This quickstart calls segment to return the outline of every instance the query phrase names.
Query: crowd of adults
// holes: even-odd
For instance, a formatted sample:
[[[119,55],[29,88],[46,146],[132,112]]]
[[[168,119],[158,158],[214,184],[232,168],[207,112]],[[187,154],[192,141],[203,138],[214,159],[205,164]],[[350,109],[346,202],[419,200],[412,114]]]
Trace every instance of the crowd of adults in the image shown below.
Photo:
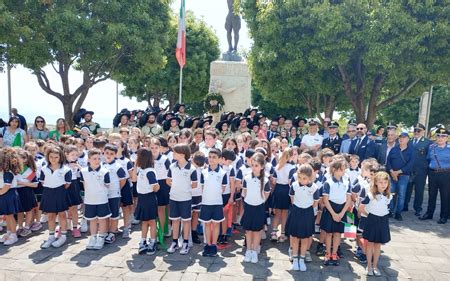
[[[162,135],[168,138],[172,137],[193,136],[193,142],[200,143],[203,139],[204,130],[214,130],[218,136],[218,142],[232,136],[244,135],[254,139],[279,140],[282,150],[286,147],[295,146],[305,153],[318,154],[322,148],[329,148],[335,153],[358,155],[360,162],[369,158],[375,158],[391,175],[391,189],[398,199],[392,201],[391,211],[396,220],[402,220],[401,213],[408,210],[412,195],[414,192],[413,210],[420,220],[432,219],[436,206],[437,193],[440,193],[441,208],[439,224],[446,223],[450,215],[450,145],[448,141],[448,132],[444,125],[438,124],[427,133],[424,124],[414,124],[412,133],[402,130],[393,124],[376,126],[375,130],[369,130],[365,124],[350,120],[346,125],[345,130],[340,130],[340,124],[327,117],[322,121],[300,117],[290,119],[283,115],[270,118],[256,108],[250,108],[242,113],[226,112],[222,113],[219,120],[215,120],[209,115],[194,117],[186,114],[184,104],[177,104],[170,112],[159,108],[151,108],[131,111],[124,109],[114,117],[111,132],[117,132],[126,138],[131,134],[142,139]],[[32,125],[28,128],[25,118],[14,108],[8,122],[4,122],[0,119],[0,132],[0,146],[22,146],[29,140],[37,139],[58,141],[63,136],[67,135],[82,138],[95,137],[100,138],[108,132],[93,120],[94,112],[82,109],[74,117],[75,126],[71,128],[65,119],[59,118],[56,122],[54,130],[48,130],[44,117],[36,116]],[[423,213],[423,197],[428,178],[428,209]]]

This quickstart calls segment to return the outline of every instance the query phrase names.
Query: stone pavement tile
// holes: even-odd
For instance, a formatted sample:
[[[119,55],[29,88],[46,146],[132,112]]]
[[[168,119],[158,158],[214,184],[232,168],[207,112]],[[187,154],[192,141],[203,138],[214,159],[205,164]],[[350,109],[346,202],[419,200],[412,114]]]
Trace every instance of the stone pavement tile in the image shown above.
[[[182,279],[180,280],[187,281],[195,281],[197,279],[198,275],[197,273],[187,272],[186,272],[182,274]]]
[[[450,280],[450,273],[446,273],[434,271],[431,271],[427,273],[430,274],[434,279],[435,280],[440,280],[438,281],[445,280]]]
[[[448,263],[450,259],[437,257],[427,256],[429,255],[425,256],[417,255],[416,258],[420,260],[419,261],[427,263],[431,263],[437,265],[437,266]]]
[[[408,270],[408,274],[411,276],[412,280],[433,280],[434,278],[430,275],[428,271],[418,270]]]
[[[411,278],[410,276],[400,263],[401,262],[392,262],[389,266],[385,267],[380,265],[379,268],[384,273],[383,275],[385,276],[397,278]]]
[[[345,273],[339,273],[339,279],[343,281],[351,281],[361,278],[361,275],[359,275],[355,273],[347,272],[343,272]]]
[[[259,278],[255,278],[251,276],[230,275],[220,275],[220,281],[245,281],[256,280]],[[184,281],[184,279],[182,280]]]
[[[38,273],[32,272],[15,271],[11,271],[5,270],[0,273],[0,280],[6,280],[10,281],[21,280],[30,280],[34,278],[34,277],[38,275]]]
[[[209,267],[214,263],[210,262],[210,263],[205,262],[197,261],[193,263],[186,269],[186,273],[204,273],[208,272]]]
[[[126,281],[135,281],[146,280],[150,280],[154,281],[162,279],[166,272],[162,272],[153,270],[154,271],[138,272],[129,272],[123,275],[123,280]]]
[[[161,280],[168,281],[178,281],[182,280],[183,274],[184,273],[177,271],[179,272],[173,272],[169,271],[164,274]]]
[[[33,281],[69,281],[73,276],[61,273],[50,273],[44,272],[46,273],[40,273],[31,279]]]
[[[402,261],[404,260],[400,261],[399,262],[404,269],[409,270],[407,269],[420,270],[432,270],[433,268],[430,264],[421,262],[409,261]]]
[[[8,262],[8,269],[10,270],[14,270],[19,272],[22,271],[30,272],[34,272],[38,273],[45,272],[50,268],[51,268],[57,265],[57,264],[58,263],[49,261],[35,264],[32,260],[13,260],[13,262]]]
[[[130,271],[128,268],[116,267],[112,267],[107,269],[109,270],[104,274],[103,273],[103,277],[108,278],[108,280],[116,278],[119,279],[121,279],[121,277]]]
[[[438,264],[432,263],[430,264],[429,264],[434,270],[435,271],[443,273],[450,273],[450,268],[447,262],[447,264]]]
[[[210,273],[199,273],[197,277],[196,281],[219,281],[221,277],[221,275],[217,273],[212,274]]]
[[[188,268],[191,263],[190,259],[185,261],[165,261],[158,266],[156,268],[157,271],[162,271],[164,272],[168,271],[172,272],[175,271],[184,272]]]
[[[425,250],[427,254],[427,256],[434,257],[444,258],[448,260],[450,263],[450,246],[448,250],[444,249],[446,248],[437,249],[433,249]]]

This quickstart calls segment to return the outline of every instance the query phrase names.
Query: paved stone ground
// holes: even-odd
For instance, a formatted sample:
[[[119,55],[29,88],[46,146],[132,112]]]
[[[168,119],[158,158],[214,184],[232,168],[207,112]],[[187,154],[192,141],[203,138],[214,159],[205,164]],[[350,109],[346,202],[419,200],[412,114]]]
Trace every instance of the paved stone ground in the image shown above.
[[[188,256],[182,256],[177,253],[170,255],[161,250],[154,256],[141,256],[136,253],[140,234],[136,227],[130,240],[118,239],[115,244],[106,246],[100,251],[85,251],[86,237],[76,240],[69,238],[67,244],[59,249],[42,250],[38,247],[47,234],[34,235],[11,247],[0,246],[0,280],[59,280],[181,280],[185,281],[194,280],[294,280],[348,280],[365,279],[364,267],[353,258],[354,242],[346,240],[343,245],[345,257],[337,267],[324,267],[320,259],[313,255],[313,262],[308,264],[308,271],[304,273],[289,271],[290,265],[287,255],[288,242],[280,244],[264,241],[259,264],[243,264],[242,236],[237,235],[235,242],[230,243],[229,248],[214,258],[205,258],[201,256],[201,246],[195,246]],[[371,279],[382,280],[450,280],[450,223],[446,225],[438,225],[435,220],[423,222],[418,220],[411,211],[404,214],[404,222],[391,221],[391,242],[382,247],[382,256],[380,260],[380,266],[383,276]]]

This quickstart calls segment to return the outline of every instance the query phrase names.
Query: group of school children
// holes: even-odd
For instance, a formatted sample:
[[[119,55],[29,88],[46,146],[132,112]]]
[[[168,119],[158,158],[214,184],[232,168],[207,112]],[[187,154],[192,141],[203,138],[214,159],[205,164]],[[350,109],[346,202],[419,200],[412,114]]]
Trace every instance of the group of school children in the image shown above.
[[[244,262],[257,263],[263,238],[268,234],[271,241],[280,243],[290,239],[289,256],[294,271],[307,271],[306,263],[312,261],[310,250],[314,234],[318,234],[317,255],[324,255],[323,265],[339,265],[339,259],[343,257],[340,245],[348,213],[353,213],[358,230],[356,255],[363,264],[367,264],[367,274],[379,276],[378,262],[381,244],[389,242],[388,208],[391,198],[389,177],[373,158],[360,162],[356,155],[335,155],[330,149],[323,149],[319,154],[302,152],[295,146],[280,151],[280,142],[276,139],[269,141],[241,137],[230,137],[220,141],[214,131],[205,130],[202,140],[196,145],[191,134],[185,132],[173,137],[155,137],[143,139],[134,136],[124,139],[123,135],[112,133],[106,138],[75,138],[65,135],[58,141],[30,141],[22,148],[3,148],[0,152],[0,214],[6,223],[6,231],[0,240],[6,246],[17,242],[19,237],[27,237],[33,232],[39,232],[44,221],[48,223],[48,236],[40,248],[61,247],[66,243],[68,230],[75,239],[89,228],[90,236],[86,246],[87,250],[98,250],[115,241],[119,232],[119,219],[123,218],[122,238],[129,238],[132,224],[141,223],[141,236],[138,253],[152,255],[158,251],[157,230],[169,225],[169,232],[164,234],[172,237],[167,253],[188,254],[192,244],[202,244],[199,234],[203,233],[203,256],[217,256],[219,245],[228,244],[228,238],[241,228],[245,231],[245,248]]]

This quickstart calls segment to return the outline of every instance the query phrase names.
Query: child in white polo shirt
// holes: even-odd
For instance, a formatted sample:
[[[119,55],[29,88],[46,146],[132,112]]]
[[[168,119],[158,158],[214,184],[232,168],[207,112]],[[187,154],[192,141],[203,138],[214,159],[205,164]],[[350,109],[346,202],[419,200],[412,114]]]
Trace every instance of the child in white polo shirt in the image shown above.
[[[199,220],[205,223],[205,229],[204,231],[207,243],[204,248],[202,255],[212,257],[217,255],[217,241],[220,229],[220,223],[224,220],[223,207],[223,200],[222,195],[225,190],[227,183],[227,173],[219,166],[221,154],[221,150],[214,148],[209,150],[208,159],[209,166],[202,171],[200,182],[203,186],[202,205]]]
[[[189,161],[191,153],[189,146],[185,144],[178,144],[173,147],[173,159],[177,162],[170,165],[168,173],[167,184],[172,187],[170,191],[169,214],[169,218],[172,222],[172,236],[173,240],[170,247],[167,249],[168,253],[174,253],[178,248],[178,244],[180,221],[181,220],[183,224],[183,244],[180,251],[180,254],[188,254],[189,250],[189,240],[191,220],[192,189],[197,187],[197,174],[194,167]]]
[[[89,166],[80,170],[80,182],[84,183],[85,196],[84,200],[85,206],[85,217],[90,223],[89,227],[91,233],[91,237],[85,249],[93,249],[98,250],[103,248],[108,228],[108,219],[111,215],[108,198],[108,187],[110,183],[110,175],[107,169],[101,166],[101,151],[95,148],[88,151],[88,158]]]
[[[127,177],[125,171],[120,163],[116,159],[117,154],[118,150],[117,146],[111,144],[107,144],[104,149],[104,161],[103,166],[109,171],[110,183],[108,190],[108,197],[109,207],[111,212],[111,216],[109,219],[109,229],[108,234],[105,239],[105,243],[111,244],[115,241],[115,237],[118,230],[118,221],[120,217],[119,211],[120,207],[121,199],[121,188],[123,188],[127,180]]]

